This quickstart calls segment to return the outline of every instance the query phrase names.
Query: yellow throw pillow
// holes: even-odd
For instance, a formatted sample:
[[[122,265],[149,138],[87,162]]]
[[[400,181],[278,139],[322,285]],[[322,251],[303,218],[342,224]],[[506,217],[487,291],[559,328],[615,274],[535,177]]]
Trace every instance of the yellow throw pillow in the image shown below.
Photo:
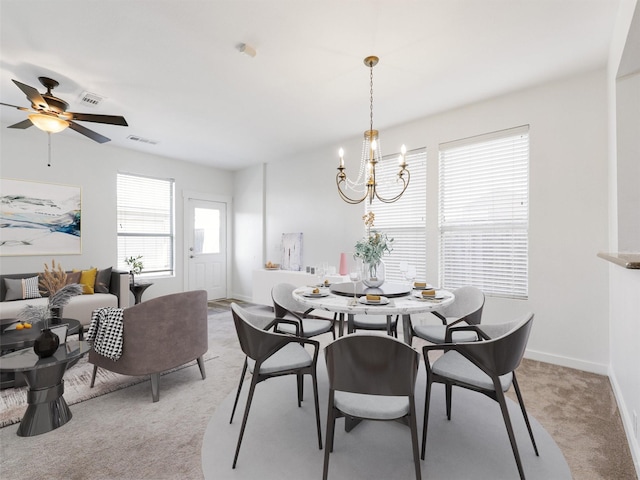
[[[97,268],[87,270],[82,270],[79,283],[83,286],[83,294],[94,294],[94,289],[97,272]],[[73,270],[73,272],[78,272],[78,270]]]

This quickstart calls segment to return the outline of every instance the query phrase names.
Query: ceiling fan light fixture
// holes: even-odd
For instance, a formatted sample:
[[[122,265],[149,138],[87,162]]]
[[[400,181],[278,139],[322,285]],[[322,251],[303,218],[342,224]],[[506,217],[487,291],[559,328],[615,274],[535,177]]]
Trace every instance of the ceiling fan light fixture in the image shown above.
[[[29,114],[28,118],[35,126],[41,130],[50,133],[57,133],[62,131],[69,126],[69,122],[61,119],[57,117],[40,113]]]

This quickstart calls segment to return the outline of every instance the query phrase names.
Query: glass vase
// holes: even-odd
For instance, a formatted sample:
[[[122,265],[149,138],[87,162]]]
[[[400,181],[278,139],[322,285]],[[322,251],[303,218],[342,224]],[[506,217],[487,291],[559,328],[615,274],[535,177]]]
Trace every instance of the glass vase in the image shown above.
[[[385,279],[385,266],[384,262],[380,260],[381,261],[368,263],[363,261],[362,281],[364,285],[370,288],[375,288],[380,286],[384,283]]]

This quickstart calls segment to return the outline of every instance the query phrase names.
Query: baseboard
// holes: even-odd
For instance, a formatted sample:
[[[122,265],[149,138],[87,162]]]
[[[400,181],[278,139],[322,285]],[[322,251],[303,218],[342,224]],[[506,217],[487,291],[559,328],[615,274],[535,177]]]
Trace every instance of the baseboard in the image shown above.
[[[241,300],[247,302],[252,302],[252,297],[250,296],[237,294],[233,294],[230,298],[235,298],[233,299]]]
[[[533,350],[527,349],[525,354],[525,358],[553,364],[561,366],[589,372],[607,376],[609,375],[608,365],[589,362],[568,357],[561,356]]]
[[[613,392],[616,399],[627,438],[632,457],[638,478],[640,478],[640,445],[634,433],[633,420],[629,415],[630,410],[627,406],[621,391],[616,377],[614,372],[610,372],[609,377]]]

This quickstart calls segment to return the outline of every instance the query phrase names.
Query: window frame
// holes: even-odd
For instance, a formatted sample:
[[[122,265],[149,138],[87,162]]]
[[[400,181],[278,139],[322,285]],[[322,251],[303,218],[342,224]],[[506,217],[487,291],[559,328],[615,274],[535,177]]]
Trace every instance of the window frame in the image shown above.
[[[117,269],[130,270],[129,266],[125,262],[125,258],[141,255],[146,268],[136,277],[171,277],[175,276],[176,259],[175,252],[176,235],[175,220],[175,182],[173,178],[160,177],[124,172],[117,172],[116,188],[117,242]],[[135,216],[144,215],[144,210],[141,206],[144,202],[140,195],[153,194],[149,189],[157,185],[159,181],[168,192],[164,199],[167,203],[163,208],[154,210],[147,208],[147,212],[158,217],[158,221],[150,224],[152,229],[156,229],[160,225],[165,225],[169,230],[157,232],[149,232],[141,225],[139,230],[127,231],[122,231],[122,208],[134,209],[127,214]],[[125,238],[160,239],[168,239],[168,247],[149,250],[158,251],[161,255],[145,254],[144,246],[138,245],[133,252],[129,250],[122,251],[121,240]],[[127,194],[130,198],[125,200],[121,194],[121,180],[129,182],[134,189]],[[162,258],[164,255],[169,264],[167,268],[149,265],[149,259]],[[153,199],[157,202],[159,196],[155,195]],[[152,192],[157,194],[157,188]],[[134,203],[138,195],[138,202]]]
[[[516,299],[528,299],[530,191],[530,129],[529,124],[508,129],[441,144],[439,148],[438,215],[440,284],[442,288],[453,289],[466,285],[473,285],[484,291],[485,295]]]

